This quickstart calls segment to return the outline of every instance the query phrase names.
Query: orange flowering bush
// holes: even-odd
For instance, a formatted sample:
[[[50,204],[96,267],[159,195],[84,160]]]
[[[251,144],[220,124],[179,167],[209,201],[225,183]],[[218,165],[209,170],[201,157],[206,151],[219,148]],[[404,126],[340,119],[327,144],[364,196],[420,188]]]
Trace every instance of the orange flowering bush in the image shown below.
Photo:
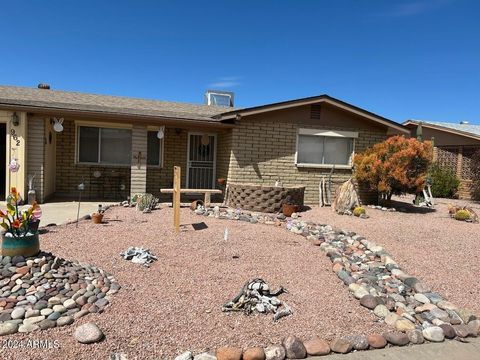
[[[421,142],[414,138],[406,138],[402,136],[393,136],[381,143],[375,145],[364,152],[355,156],[354,161],[356,179],[361,183],[368,185],[371,189],[377,191],[390,201],[392,195],[398,195],[408,193],[416,193],[422,190],[425,184],[429,167],[432,161],[433,155],[433,147],[430,141]]]
[[[1,221],[0,226],[6,230],[6,236],[11,236],[17,238],[27,235],[29,233],[33,233],[37,231],[33,224],[38,222],[41,216],[41,207],[35,202],[25,210],[20,210],[19,205],[21,201],[20,193],[18,193],[15,187],[11,187],[11,192],[8,198],[7,207],[7,212],[0,210],[0,219]]]

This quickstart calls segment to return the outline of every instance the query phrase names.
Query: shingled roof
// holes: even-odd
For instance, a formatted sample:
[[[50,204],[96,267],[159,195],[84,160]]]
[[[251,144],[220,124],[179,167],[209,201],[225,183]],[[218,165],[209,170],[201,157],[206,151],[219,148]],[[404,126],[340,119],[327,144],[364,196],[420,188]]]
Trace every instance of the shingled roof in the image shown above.
[[[169,118],[174,119],[197,120],[211,122],[220,122],[220,119],[213,117],[232,109],[223,107],[207,105],[154,100],[104,95],[45,89],[11,86],[0,86],[0,107],[4,106],[12,107],[17,106],[31,109],[30,111],[37,109],[64,110],[83,112],[90,112],[111,114]]]
[[[417,120],[411,119],[403,123],[404,126],[422,124],[422,126],[426,126],[440,130],[449,130],[455,133],[460,135],[467,136],[475,138],[480,139],[480,125],[471,124],[465,123],[461,123],[441,122],[437,121]]]

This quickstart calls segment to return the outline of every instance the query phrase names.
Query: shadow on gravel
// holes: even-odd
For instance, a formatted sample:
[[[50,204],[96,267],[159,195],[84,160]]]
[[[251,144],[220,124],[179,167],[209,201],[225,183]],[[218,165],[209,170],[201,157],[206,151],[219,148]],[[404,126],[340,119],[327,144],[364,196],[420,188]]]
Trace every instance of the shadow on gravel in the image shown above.
[[[397,211],[407,213],[425,214],[434,212],[437,210],[434,208],[422,207],[416,206],[412,203],[405,202],[401,201],[393,200],[391,202],[391,207],[395,208]]]

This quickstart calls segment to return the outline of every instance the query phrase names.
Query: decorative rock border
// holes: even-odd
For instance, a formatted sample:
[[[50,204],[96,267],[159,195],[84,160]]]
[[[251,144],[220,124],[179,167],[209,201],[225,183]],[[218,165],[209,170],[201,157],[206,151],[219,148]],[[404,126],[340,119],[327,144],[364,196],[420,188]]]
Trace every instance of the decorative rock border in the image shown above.
[[[332,269],[348,288],[352,295],[359,300],[361,305],[369,309],[379,318],[395,329],[384,334],[356,335],[336,338],[329,342],[316,337],[304,342],[292,335],[286,337],[280,345],[270,346],[264,349],[258,348],[243,349],[232,347],[224,347],[217,349],[216,354],[204,353],[193,356],[190,351],[177,356],[174,360],[267,360],[302,359],[308,356],[326,355],[330,353],[346,353],[357,350],[379,349],[388,346],[404,346],[408,344],[421,344],[425,342],[441,342],[445,339],[476,337],[480,334],[480,322],[472,312],[457,307],[434,292],[425,284],[413,276],[406,274],[387,252],[381,247],[352,232],[341,230],[334,230],[331,226],[287,218],[283,215],[259,214],[230,209],[224,210],[217,207],[212,209],[198,208],[196,214],[215,218],[279,226],[297,234],[302,235],[314,245],[320,247],[332,261]]]
[[[111,298],[120,288],[113,276],[94,266],[72,262],[56,257],[50,253],[40,253],[37,257],[26,257],[16,256],[12,258],[8,256],[0,256],[0,336],[13,334],[17,332],[29,333],[34,331],[69,325],[79,318],[91,313],[101,313],[110,302]]]

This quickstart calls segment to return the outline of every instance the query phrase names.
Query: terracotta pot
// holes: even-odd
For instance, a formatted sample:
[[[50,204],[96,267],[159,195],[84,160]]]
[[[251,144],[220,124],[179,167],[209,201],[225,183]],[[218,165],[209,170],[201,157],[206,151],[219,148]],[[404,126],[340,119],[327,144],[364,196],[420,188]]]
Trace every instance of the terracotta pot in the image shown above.
[[[17,255],[26,257],[33,256],[37,255],[40,251],[39,244],[39,237],[37,232],[33,235],[20,237],[20,238],[7,237],[3,235],[2,238],[2,245],[1,252],[3,256],[8,256],[12,257]]]
[[[217,178],[217,183],[222,186],[224,186],[226,182],[226,179],[224,178],[219,178],[218,180]]]
[[[105,215],[98,213],[93,213],[91,217],[92,217],[92,219],[93,223],[97,224],[101,224],[103,219],[103,216]]]
[[[285,216],[290,217],[293,213],[298,211],[298,205],[290,204],[283,204],[282,207],[282,211]]]
[[[205,203],[201,200],[195,200],[191,202],[190,209],[193,211],[197,209],[198,205],[199,205],[203,206],[204,204]]]

